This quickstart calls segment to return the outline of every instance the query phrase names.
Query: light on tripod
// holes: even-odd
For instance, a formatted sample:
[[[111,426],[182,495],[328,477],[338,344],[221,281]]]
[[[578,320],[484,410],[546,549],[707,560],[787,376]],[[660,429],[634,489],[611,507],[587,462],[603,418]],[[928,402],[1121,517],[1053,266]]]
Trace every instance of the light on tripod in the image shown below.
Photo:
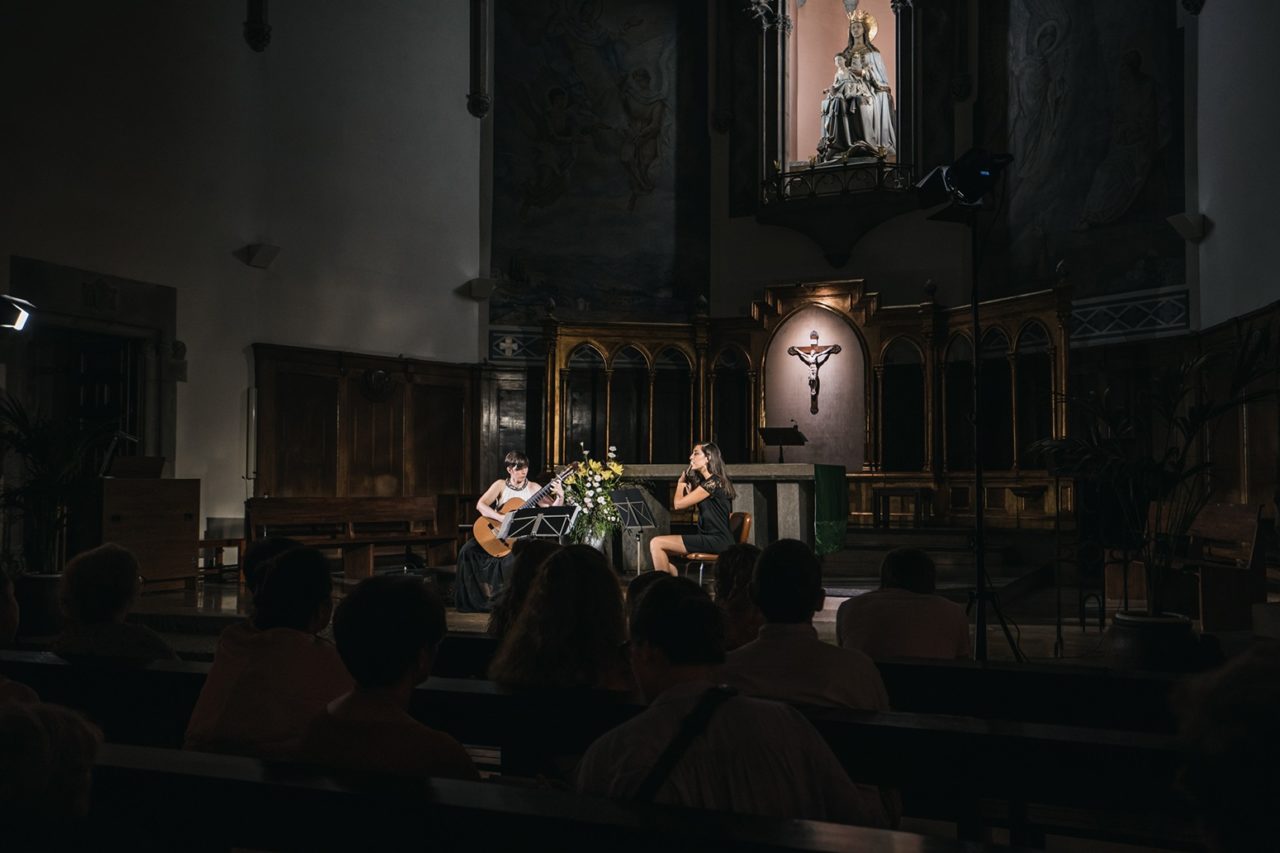
[[[957,204],[968,206],[980,204],[983,197],[993,189],[997,175],[1013,160],[1012,155],[1004,154],[993,155],[983,149],[970,149],[953,164],[943,168],[942,178],[944,186],[953,201]]]
[[[8,295],[0,295],[0,315],[8,322],[0,323],[0,328],[12,329],[19,332],[23,331],[30,317],[35,310],[35,306],[27,300]]]

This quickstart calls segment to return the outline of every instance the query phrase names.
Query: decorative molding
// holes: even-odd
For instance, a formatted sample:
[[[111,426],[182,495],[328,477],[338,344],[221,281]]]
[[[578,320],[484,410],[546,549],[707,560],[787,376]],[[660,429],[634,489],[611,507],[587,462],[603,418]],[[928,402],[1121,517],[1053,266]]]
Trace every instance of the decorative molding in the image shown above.
[[[1076,301],[1072,306],[1070,341],[1073,348],[1138,339],[1184,334],[1190,330],[1190,297],[1188,288],[1144,291]]]
[[[490,326],[487,357],[491,363],[512,365],[519,364],[541,364],[546,360],[547,343],[542,329],[511,326]]]

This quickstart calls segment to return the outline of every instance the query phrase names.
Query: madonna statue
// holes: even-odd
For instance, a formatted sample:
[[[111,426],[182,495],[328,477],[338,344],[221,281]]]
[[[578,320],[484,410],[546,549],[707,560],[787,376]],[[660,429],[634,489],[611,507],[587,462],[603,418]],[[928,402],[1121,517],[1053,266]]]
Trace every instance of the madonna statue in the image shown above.
[[[831,87],[825,91],[822,106],[823,135],[818,147],[819,160],[825,162],[857,156],[873,156],[883,159],[896,154],[896,139],[893,100],[884,62],[879,50],[872,43],[878,27],[873,15],[861,10],[849,16],[849,41],[845,49],[836,56],[836,73]]]

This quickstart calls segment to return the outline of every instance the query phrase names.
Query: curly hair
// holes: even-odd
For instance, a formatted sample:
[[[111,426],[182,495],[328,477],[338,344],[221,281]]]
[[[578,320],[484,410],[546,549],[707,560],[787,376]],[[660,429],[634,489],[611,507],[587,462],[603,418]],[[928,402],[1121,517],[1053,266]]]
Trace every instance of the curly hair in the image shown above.
[[[491,679],[504,683],[561,687],[614,687],[627,676],[621,648],[625,640],[622,596],[617,578],[602,553],[587,545],[572,545],[554,554],[544,562],[531,587],[529,596],[514,625],[503,639],[488,672]]]
[[[514,625],[528,598],[534,579],[545,560],[561,548],[560,544],[544,539],[519,539],[513,547],[513,563],[510,576],[505,586],[498,594],[490,614],[487,629],[490,635],[501,641]]]

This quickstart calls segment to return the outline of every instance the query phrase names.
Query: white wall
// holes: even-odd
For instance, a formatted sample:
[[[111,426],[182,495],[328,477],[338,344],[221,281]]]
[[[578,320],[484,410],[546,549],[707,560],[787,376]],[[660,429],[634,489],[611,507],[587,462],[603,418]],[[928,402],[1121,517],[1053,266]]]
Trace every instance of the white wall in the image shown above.
[[[1214,224],[1199,248],[1201,325],[1206,328],[1280,299],[1280,279],[1275,264],[1276,227],[1280,222],[1280,159],[1274,154],[1280,134],[1280,112],[1274,92],[1280,75],[1275,46],[1280,27],[1280,3],[1249,0],[1210,0],[1198,17],[1198,164],[1200,209]]]
[[[258,55],[242,41],[243,2],[205,0],[104,3],[99,0],[44,0],[7,5],[0,23],[6,112],[0,152],[0,293],[8,282],[8,256],[17,255],[178,288],[178,338],[187,344],[189,383],[179,386],[176,475],[203,479],[202,515],[239,516],[244,498],[245,391],[252,382],[251,343],[266,342],[466,362],[478,360],[477,304],[453,292],[479,272],[479,122],[467,114],[468,5],[462,2],[278,0],[270,4],[273,43]],[[231,252],[254,241],[283,247],[269,272],[246,267]]]

